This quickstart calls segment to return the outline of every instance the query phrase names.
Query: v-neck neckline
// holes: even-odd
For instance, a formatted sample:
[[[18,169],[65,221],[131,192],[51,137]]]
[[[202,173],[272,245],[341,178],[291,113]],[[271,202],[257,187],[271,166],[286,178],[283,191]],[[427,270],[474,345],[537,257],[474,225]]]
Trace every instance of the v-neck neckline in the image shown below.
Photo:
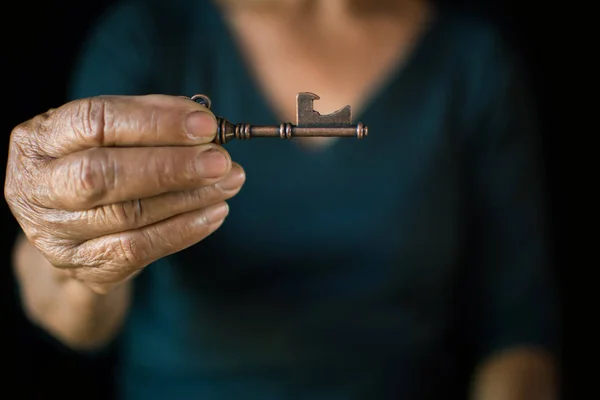
[[[368,99],[358,113],[353,112],[353,123],[362,122],[378,117],[378,105],[384,102],[386,98],[397,92],[410,77],[414,69],[419,67],[422,59],[427,58],[428,50],[433,46],[429,46],[434,39],[439,28],[443,21],[443,8],[432,5],[431,15],[427,22],[427,26],[421,32],[412,47],[409,54],[397,63],[384,78],[379,81],[376,89],[366,95]],[[252,72],[252,68],[245,56],[235,35],[218,6],[213,4],[216,16],[210,19],[215,23],[213,32],[224,32],[219,37],[221,48],[226,48],[233,59],[236,75],[248,84],[246,88],[252,93],[255,100],[255,106],[263,112],[267,120],[281,122],[278,114],[270,104],[258,79]],[[340,146],[342,142],[348,142],[344,140],[337,140],[332,143],[317,148],[305,147],[300,145],[290,146],[303,153],[323,153]],[[371,136],[374,132],[369,132]]]

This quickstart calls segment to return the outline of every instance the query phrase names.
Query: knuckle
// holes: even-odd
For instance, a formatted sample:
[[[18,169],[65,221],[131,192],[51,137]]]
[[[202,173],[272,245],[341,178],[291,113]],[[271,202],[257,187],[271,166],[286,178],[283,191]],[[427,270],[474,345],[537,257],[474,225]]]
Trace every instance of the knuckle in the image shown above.
[[[71,115],[71,125],[76,135],[77,135],[86,142],[100,146],[106,144],[105,136],[105,132],[107,125],[107,109],[106,100],[101,97],[89,97],[91,98],[82,99],[76,102],[75,110]]]
[[[176,183],[178,179],[181,179],[181,175],[179,165],[178,165],[185,156],[183,156],[177,153],[167,155],[162,157],[160,153],[158,157],[152,157],[150,170],[162,172],[158,174],[154,174],[154,177],[160,187],[169,187]]]
[[[89,241],[77,245],[72,253],[71,258],[75,265],[98,271],[105,271],[105,267],[111,260],[114,256],[114,253],[105,241]]]
[[[15,218],[17,222],[26,234],[29,229],[32,234],[36,234],[40,231],[44,231],[47,226],[49,225],[47,215],[48,213],[42,208],[32,205],[30,200],[22,196],[17,195],[7,199],[7,203],[10,211]]]
[[[87,203],[93,204],[102,199],[112,187],[115,179],[115,169],[110,167],[111,162],[105,154],[99,151],[93,151],[94,154],[79,159],[72,168],[72,175],[70,181],[74,183],[74,192],[79,199]]]
[[[145,240],[133,237],[133,236],[123,234],[119,236],[115,250],[118,263],[122,265],[126,265],[132,267],[139,268],[145,265],[146,262],[149,258],[149,250],[152,246],[147,244]]]
[[[161,128],[162,127],[161,120],[162,113],[160,109],[156,108],[150,108],[148,117],[145,119],[146,123],[146,130],[150,132],[154,132],[158,136],[162,135]]]
[[[10,146],[11,154],[18,154],[23,155],[29,158],[40,159],[45,159],[52,158],[53,152],[54,142],[52,138],[56,129],[62,128],[61,118],[55,117],[62,114],[56,109],[51,109],[15,126],[10,134]]]
[[[26,197],[22,193],[21,187],[17,182],[18,178],[14,176],[11,172],[11,168],[8,168],[6,174],[4,189],[4,197],[7,203],[11,209],[15,206],[23,203],[23,201]]]
[[[111,217],[117,224],[129,226],[140,226],[143,221],[144,212],[141,199],[140,199],[119,203],[108,206],[110,211]]]
[[[35,131],[32,127],[31,120],[17,125],[11,132],[9,144],[9,155],[13,160],[23,156],[29,156],[31,157],[42,153],[35,139]]]
[[[17,160],[11,160],[9,156],[5,175],[4,194],[7,204],[15,206],[20,205],[22,209],[29,206],[40,205],[48,198],[46,185],[42,182],[45,180],[41,176],[42,171],[40,167],[34,163]]]
[[[20,143],[26,141],[31,135],[31,130],[28,122],[23,122],[12,129],[10,137],[10,142],[15,143]]]
[[[74,269],[87,264],[87,258],[79,256],[78,247],[76,244],[68,243],[67,242],[48,234],[36,236],[32,235],[29,235],[29,239],[34,245],[50,262],[54,267],[67,270]]]
[[[193,150],[189,149],[178,149],[175,151],[164,153],[160,156],[153,159],[153,163],[152,170],[161,171],[161,173],[155,175],[158,185],[163,188],[172,188],[179,187],[182,182],[190,182],[198,179],[198,175],[193,172],[197,168],[192,164],[196,163]]]

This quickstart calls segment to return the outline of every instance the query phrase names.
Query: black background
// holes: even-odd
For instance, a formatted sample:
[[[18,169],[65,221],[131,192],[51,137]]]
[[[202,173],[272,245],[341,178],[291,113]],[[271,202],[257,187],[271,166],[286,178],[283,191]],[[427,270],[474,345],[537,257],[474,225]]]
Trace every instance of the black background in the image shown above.
[[[5,164],[10,132],[18,124],[65,101],[66,85],[75,57],[90,27],[99,16],[115,0],[101,0],[93,2],[65,1],[50,2],[24,2],[4,3],[0,6],[2,21],[1,29],[2,91],[2,114],[0,130],[4,136],[1,162]],[[56,347],[50,340],[40,335],[25,320],[14,296],[13,279],[10,267],[10,252],[17,226],[4,201],[1,206],[4,243],[0,293],[2,297],[2,359],[9,372],[3,374],[3,393],[17,391],[10,398],[37,398],[48,397],[102,399],[111,398],[110,371],[114,360],[109,357],[92,362],[82,360]],[[557,25],[561,25],[560,10],[552,12],[547,3],[543,9],[531,1],[475,0],[455,1],[452,2],[472,8],[491,17],[506,34],[529,66],[541,113],[551,203],[554,220],[553,232],[557,262],[555,267],[560,283],[565,281],[567,271],[565,267],[565,213],[560,194],[564,189],[561,159],[560,120],[569,99],[555,89],[561,85],[561,67],[556,63],[557,51],[566,39]],[[564,380],[565,399],[571,399],[569,380]]]

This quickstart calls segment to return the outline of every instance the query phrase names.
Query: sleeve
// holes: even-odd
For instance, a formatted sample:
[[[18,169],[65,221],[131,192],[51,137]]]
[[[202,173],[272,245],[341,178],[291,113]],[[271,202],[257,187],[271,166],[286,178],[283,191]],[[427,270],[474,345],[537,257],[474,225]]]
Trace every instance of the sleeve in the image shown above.
[[[553,266],[553,256],[550,244],[551,227],[548,214],[543,155],[534,102],[522,69],[506,46],[496,38],[487,53],[489,57],[482,63],[473,97],[474,123],[470,132],[467,170],[469,221],[471,269],[470,278],[472,284],[470,341],[475,347],[478,362],[492,354],[515,346],[531,346],[546,349],[556,355],[559,341],[559,313]]]
[[[68,90],[68,100],[76,99],[100,95],[138,95],[147,94],[153,90],[153,64],[157,47],[155,41],[155,22],[153,14],[147,3],[140,0],[118,1],[101,16],[85,41],[74,66]]]

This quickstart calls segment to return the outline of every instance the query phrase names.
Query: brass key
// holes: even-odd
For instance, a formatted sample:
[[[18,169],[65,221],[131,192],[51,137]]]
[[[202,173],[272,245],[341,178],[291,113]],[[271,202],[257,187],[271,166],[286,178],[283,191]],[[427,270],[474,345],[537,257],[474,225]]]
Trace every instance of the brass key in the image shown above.
[[[314,110],[313,101],[321,98],[313,93],[304,92],[298,94],[296,98],[297,107],[296,114],[296,124],[288,123],[283,123],[279,125],[254,125],[246,123],[233,123],[221,117],[217,117],[218,129],[214,142],[221,145],[235,139],[240,140],[248,140],[254,138],[272,138],[291,139],[295,137],[355,137],[361,140],[368,135],[368,127],[361,123],[352,124],[351,107],[348,105],[330,114],[322,115]],[[210,109],[211,101],[207,95],[197,94],[191,97],[186,97]]]

